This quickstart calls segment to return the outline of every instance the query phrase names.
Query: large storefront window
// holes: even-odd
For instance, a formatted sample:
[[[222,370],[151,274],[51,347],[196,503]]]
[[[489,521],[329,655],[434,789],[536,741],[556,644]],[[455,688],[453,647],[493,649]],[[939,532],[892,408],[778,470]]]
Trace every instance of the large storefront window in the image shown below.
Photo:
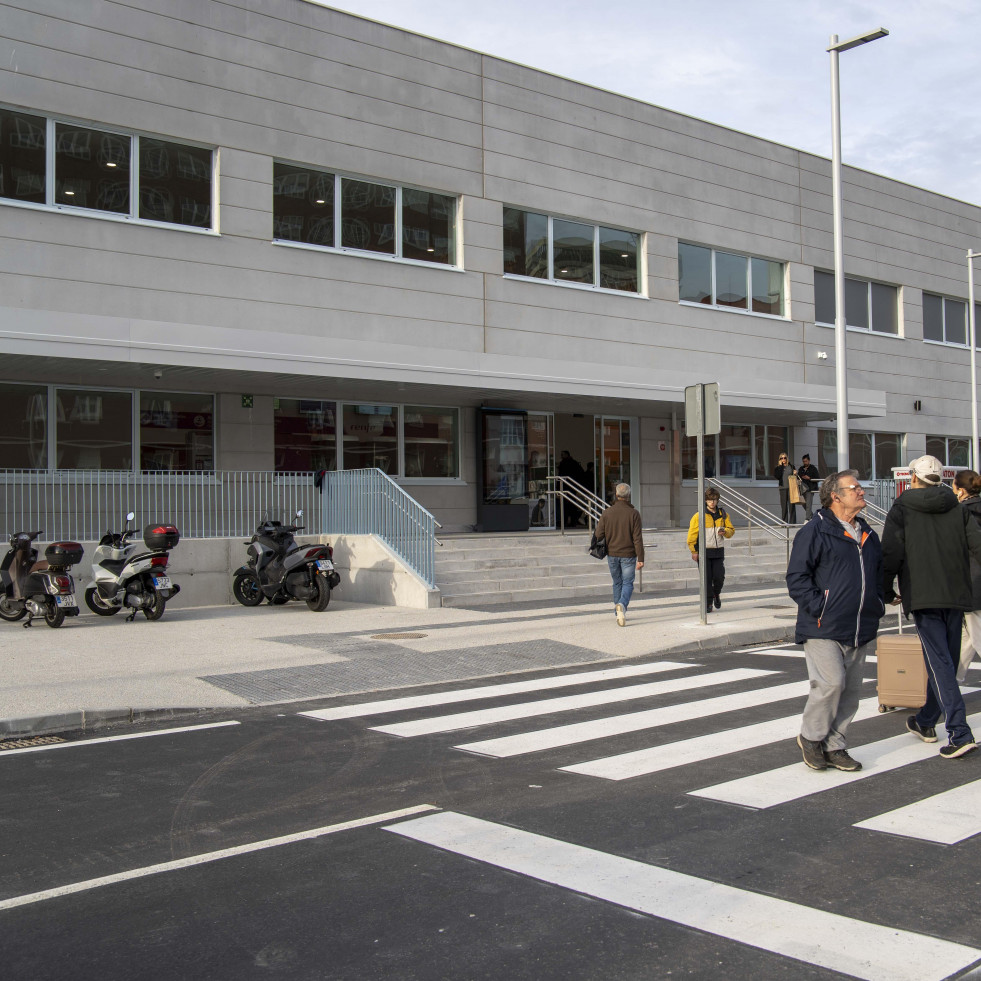
[[[142,392],[140,398],[139,436],[140,440],[140,470],[145,471],[210,471],[214,469],[214,408],[212,396],[179,393]]]
[[[46,386],[16,385],[0,385],[0,457],[2,468],[17,469],[45,469],[47,465],[48,441],[47,408],[48,391]]]
[[[408,478],[455,478],[459,476],[458,448],[458,413],[455,409],[415,406],[405,406],[403,435],[404,441],[404,476]]]
[[[723,425],[719,434],[706,436],[704,440],[705,476],[727,479],[746,479],[767,480],[771,479],[778,455],[789,450],[789,428],[759,425]],[[696,437],[688,437],[682,443],[682,479],[697,479]]]
[[[133,423],[132,394],[128,392],[72,389],[55,389],[56,420],[56,469],[112,470],[130,470],[133,466]]]
[[[280,398],[274,400],[275,470],[282,472],[337,470],[336,405],[333,401],[326,401]]]
[[[892,468],[901,466],[903,451],[903,434],[849,432],[849,469],[857,470],[861,480],[887,480],[893,477]],[[818,470],[822,478],[838,471],[837,434],[835,430],[821,429],[819,433]]]
[[[398,407],[387,405],[359,404],[344,404],[343,409],[343,469],[348,470],[367,468],[376,468],[393,477],[399,473],[398,446]]]

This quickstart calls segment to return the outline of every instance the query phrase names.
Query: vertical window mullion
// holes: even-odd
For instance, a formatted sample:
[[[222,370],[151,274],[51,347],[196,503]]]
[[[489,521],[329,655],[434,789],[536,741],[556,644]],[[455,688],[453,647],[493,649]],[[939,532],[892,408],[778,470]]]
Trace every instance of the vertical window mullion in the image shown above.
[[[52,206],[55,202],[55,186],[56,177],[55,173],[56,155],[56,125],[54,119],[47,118],[46,125],[45,159],[46,169],[46,197],[45,202],[47,206]]]
[[[133,389],[131,399],[131,444],[133,457],[132,462],[132,471],[138,474],[141,470],[141,432],[139,423],[141,402],[141,390]]]
[[[599,287],[600,283],[600,257],[599,234],[599,226],[593,226],[593,287]]]
[[[553,226],[553,218],[549,215],[547,218],[547,245],[548,281],[555,282],[554,273],[554,249]]]
[[[746,264],[746,281],[745,286],[746,290],[747,304],[746,308],[747,312],[753,312],[753,301],[752,274],[753,258],[750,256],[745,256]]]
[[[875,326],[873,320],[872,298],[871,295],[872,285],[871,281],[867,281],[867,315],[869,332],[875,332]],[[874,451],[873,453],[873,460],[874,458]],[[875,472],[873,467],[873,473]]]
[[[405,471],[404,418],[404,405],[400,404],[396,406],[397,414],[397,468],[399,477],[405,477]]]
[[[711,304],[716,307],[717,304],[716,281],[716,251],[712,248],[711,253]]]
[[[134,134],[130,138],[130,200],[131,204],[130,213],[130,218],[138,218],[140,213],[139,202],[139,186],[140,182],[139,175],[139,145],[140,137]]]
[[[342,222],[342,179],[340,174],[334,174],[334,239],[335,247],[342,248],[343,244],[341,236]],[[342,469],[339,465],[338,469]]]
[[[47,432],[47,470],[52,471],[57,469],[57,431],[56,391],[54,385],[48,385],[47,390],[47,422],[46,426]]]
[[[336,463],[336,470],[340,471],[344,470],[344,463],[343,454],[344,440],[343,436],[345,403],[341,401],[335,401],[335,441]]]
[[[402,185],[395,186],[396,193],[395,202],[395,225],[394,229],[395,241],[394,257],[402,258]]]

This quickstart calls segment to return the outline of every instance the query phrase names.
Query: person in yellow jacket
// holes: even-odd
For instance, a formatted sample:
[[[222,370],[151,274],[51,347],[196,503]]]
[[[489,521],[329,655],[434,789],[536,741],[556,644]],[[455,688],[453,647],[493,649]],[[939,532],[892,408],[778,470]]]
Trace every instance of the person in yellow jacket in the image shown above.
[[[707,598],[707,612],[711,612],[713,605],[716,610],[721,608],[721,593],[725,579],[724,556],[724,542],[734,535],[734,528],[728,515],[719,504],[720,494],[717,489],[711,487],[705,490],[705,526],[708,593]],[[698,561],[699,543],[699,516],[697,512],[691,519],[687,541],[693,560]]]

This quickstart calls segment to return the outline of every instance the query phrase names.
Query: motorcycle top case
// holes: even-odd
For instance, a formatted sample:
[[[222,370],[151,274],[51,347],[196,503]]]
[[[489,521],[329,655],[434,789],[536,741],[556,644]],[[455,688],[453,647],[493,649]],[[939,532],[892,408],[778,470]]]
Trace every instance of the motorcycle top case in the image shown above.
[[[146,546],[152,550],[168,550],[174,548],[180,540],[180,535],[176,526],[168,524],[155,524],[146,526],[143,533],[143,539]]]
[[[82,545],[76,542],[63,541],[50,544],[45,550],[45,558],[49,566],[56,567],[63,567],[75,565],[81,561],[83,554]]]

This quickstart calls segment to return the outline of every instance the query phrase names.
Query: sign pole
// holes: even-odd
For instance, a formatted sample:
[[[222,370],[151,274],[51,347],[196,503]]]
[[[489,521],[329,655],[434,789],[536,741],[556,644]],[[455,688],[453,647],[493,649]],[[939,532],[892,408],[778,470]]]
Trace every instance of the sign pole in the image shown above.
[[[719,383],[688,385],[685,390],[686,420],[686,436],[696,436],[697,473],[698,559],[699,581],[700,623],[704,625],[707,621],[708,585],[708,565],[706,556],[705,505],[705,475],[704,454],[705,436],[718,434],[721,429]]]

